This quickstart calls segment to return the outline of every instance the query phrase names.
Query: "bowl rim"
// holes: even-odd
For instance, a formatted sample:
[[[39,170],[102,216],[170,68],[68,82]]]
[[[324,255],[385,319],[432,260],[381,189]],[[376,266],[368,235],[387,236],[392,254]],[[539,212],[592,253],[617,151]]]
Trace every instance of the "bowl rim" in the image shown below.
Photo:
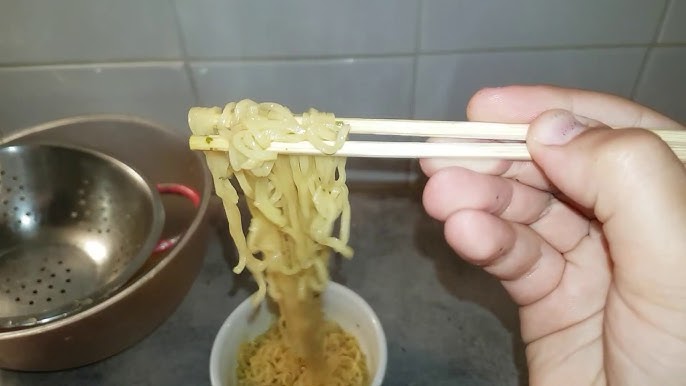
[[[85,310],[53,322],[21,329],[0,331],[0,340],[17,339],[55,331],[80,320],[89,318],[104,311],[134,293],[151,281],[175,259],[206,220],[213,190],[211,177],[207,168],[202,166],[201,171],[203,178],[203,190],[201,194],[201,200],[194,217],[188,228],[183,234],[174,248],[148,271],[133,282],[127,285],[103,301]],[[156,131],[161,135],[171,135],[182,141],[182,136],[176,134],[161,124],[136,116],[116,114],[95,114],[93,115],[82,115],[59,119],[22,129],[0,140],[0,146],[10,145],[31,135],[59,127],[69,125],[85,123],[100,123],[104,122],[141,125]],[[202,158],[199,154],[194,154],[197,160],[204,166]]]
[[[165,223],[165,212],[160,195],[148,178],[143,175],[135,168],[113,157],[93,149],[75,145],[61,143],[57,141],[42,141],[33,143],[13,144],[9,143],[0,146],[0,152],[12,153],[12,149],[29,149],[64,150],[90,156],[112,165],[117,169],[125,173],[129,179],[141,187],[145,187],[145,195],[150,198],[152,212],[151,225],[144,240],[133,257],[128,262],[125,269],[115,279],[74,301],[50,310],[23,315],[19,317],[7,316],[0,317],[0,325],[4,325],[8,328],[23,328],[47,324],[73,315],[100,303],[114,293],[133,277],[149,257],[160,237]]]
[[[353,299],[361,309],[363,313],[369,317],[372,326],[379,345],[379,361],[375,375],[370,381],[370,385],[381,385],[385,375],[388,357],[387,341],[383,327],[375,311],[363,297],[345,285],[330,280],[325,291],[333,291],[334,294],[342,294],[348,298]],[[222,341],[220,338],[227,334],[232,327],[238,321],[239,315],[249,312],[253,308],[252,297],[248,297],[241,302],[229,315],[222,323],[214,338],[210,355],[209,367],[210,373],[210,382],[212,386],[222,385],[222,381],[219,376],[219,364],[217,362],[223,347]]]

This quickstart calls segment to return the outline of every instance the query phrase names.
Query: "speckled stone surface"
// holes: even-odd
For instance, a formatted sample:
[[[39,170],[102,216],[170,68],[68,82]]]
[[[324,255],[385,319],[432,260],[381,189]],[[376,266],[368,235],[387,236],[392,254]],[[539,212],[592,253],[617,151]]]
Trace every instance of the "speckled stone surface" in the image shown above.
[[[351,197],[353,212],[351,243],[356,253],[352,261],[336,260],[332,267],[332,278],[356,291],[369,302],[380,318],[388,340],[389,358],[384,385],[422,385],[507,386],[527,384],[523,348],[519,335],[517,310],[498,282],[479,270],[460,261],[443,240],[442,226],[425,215],[416,197],[371,193],[354,193]],[[248,275],[234,276],[230,269],[235,262],[227,235],[219,222],[205,258],[203,269],[185,300],[169,320],[144,340],[124,352],[101,362],[77,369],[50,373],[23,373],[0,370],[0,386],[18,386],[103,385],[107,386],[170,385],[194,386],[209,385],[208,360],[214,336],[230,311],[255,289]]]

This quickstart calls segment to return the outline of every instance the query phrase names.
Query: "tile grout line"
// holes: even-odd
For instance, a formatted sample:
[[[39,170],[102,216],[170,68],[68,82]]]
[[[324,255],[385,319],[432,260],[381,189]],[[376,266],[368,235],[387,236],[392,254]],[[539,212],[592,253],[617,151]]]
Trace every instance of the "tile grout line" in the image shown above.
[[[422,51],[420,47],[416,52],[419,56],[432,55],[438,56],[442,55],[465,54],[538,52],[553,51],[596,50],[616,49],[625,48],[641,48],[652,43],[640,42],[638,43],[608,44],[599,44],[548,46],[532,46],[498,47],[468,48],[462,49],[440,50],[432,50]],[[351,53],[339,55],[318,55],[284,56],[221,57],[213,58],[189,58],[193,62],[216,63],[232,63],[255,62],[283,61],[287,62],[308,61],[319,61],[349,59],[374,59],[397,58],[406,58],[411,57],[416,54],[413,52],[398,52],[394,53],[384,53],[380,54],[368,53]],[[659,47],[679,47],[686,46],[686,42],[674,43],[653,44]]]
[[[412,99],[411,102],[411,106],[410,117],[413,118],[415,117],[416,109],[416,89],[418,69],[418,64],[420,52],[420,48],[422,35],[421,31],[422,27],[422,18],[423,0],[419,0],[417,1],[415,25],[416,28],[414,36],[415,40],[414,48],[413,65],[413,69],[411,89],[411,95]]]
[[[182,28],[179,13],[174,0],[169,0],[170,5],[172,8],[174,16],[175,27],[178,41],[181,51],[183,67],[192,92],[194,105],[199,105],[199,95],[196,83],[192,71],[188,54],[186,42],[182,32]]]
[[[364,60],[406,58],[412,58],[416,55],[408,51],[407,53],[372,54],[321,55],[290,57],[279,56],[275,57],[264,56],[266,57],[222,58],[200,58],[184,57],[173,59],[132,59],[101,61],[86,61],[43,63],[20,62],[0,64],[0,70],[64,67],[95,66],[109,66],[113,67],[125,65],[162,65],[180,63],[188,63],[195,62],[213,64],[260,63],[277,62],[299,62],[349,60],[349,59]],[[447,50],[443,51],[437,50],[419,52],[418,56],[433,56],[467,54],[512,53],[521,53],[557,51],[592,50],[601,50],[627,48],[645,48],[647,43],[632,43],[630,44],[601,45],[556,46],[536,47],[511,47]],[[672,47],[686,47],[686,42],[680,43],[661,43],[649,45],[653,48]]]
[[[174,59],[160,59],[138,60],[111,61],[93,62],[69,62],[47,63],[22,63],[0,64],[0,71],[4,70],[8,71],[15,70],[34,70],[62,68],[62,69],[83,68],[92,68],[99,67],[104,69],[111,68],[117,68],[129,66],[145,66],[150,67],[176,65],[183,65],[182,57]]]
[[[686,42],[670,43],[638,42],[640,43],[604,44],[589,44],[571,45],[549,46],[524,46],[502,47],[494,47],[472,48],[445,50],[428,50],[420,53],[421,55],[434,56],[460,54],[474,54],[497,53],[522,53],[535,52],[558,51],[600,50],[630,48],[641,48],[650,45],[657,47],[681,47],[686,46]]]
[[[417,0],[415,27],[415,42],[413,62],[413,68],[411,90],[410,118],[414,119],[416,116],[416,99],[418,75],[419,56],[420,56],[422,33],[422,20],[423,16],[424,0]],[[407,181],[408,185],[411,189],[414,187],[415,183],[418,166],[418,161],[414,160],[407,160]]]
[[[648,62],[655,48],[660,46],[659,43],[659,39],[664,29],[666,19],[670,8],[672,4],[672,0],[666,0],[662,10],[658,24],[653,35],[652,43],[645,51],[634,82],[633,86],[629,95],[631,100],[636,100],[639,88],[644,77]]]

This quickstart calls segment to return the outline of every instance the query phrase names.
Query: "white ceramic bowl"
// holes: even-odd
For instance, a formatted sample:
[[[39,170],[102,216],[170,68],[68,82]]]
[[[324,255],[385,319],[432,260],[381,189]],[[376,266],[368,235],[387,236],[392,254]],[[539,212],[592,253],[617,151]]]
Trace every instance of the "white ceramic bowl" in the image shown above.
[[[381,386],[385,374],[387,359],[387,344],[384,332],[378,318],[366,301],[353,291],[335,282],[331,282],[323,295],[323,309],[326,317],[337,322],[341,327],[354,336],[358,341],[362,350],[366,356],[368,368],[370,372],[371,386]],[[276,316],[264,301],[255,312],[249,299],[245,299],[228,317],[220,329],[213,343],[210,360],[210,377],[212,386],[235,386],[235,372],[238,351],[240,344],[253,339],[268,329]]]

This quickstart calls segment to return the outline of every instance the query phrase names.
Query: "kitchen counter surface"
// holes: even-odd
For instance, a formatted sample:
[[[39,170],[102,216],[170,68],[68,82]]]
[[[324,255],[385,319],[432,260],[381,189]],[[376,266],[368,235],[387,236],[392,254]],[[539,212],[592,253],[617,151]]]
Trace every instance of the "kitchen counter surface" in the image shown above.
[[[332,279],[358,292],[374,308],[382,323],[387,337],[389,354],[385,385],[416,385],[505,386],[526,384],[523,347],[519,337],[517,310],[498,282],[481,271],[460,261],[443,240],[441,225],[425,216],[417,197],[355,191],[351,196],[352,218],[351,244],[355,249],[355,257],[350,261],[336,258],[332,265]],[[232,310],[255,289],[247,272],[237,277],[231,271],[235,261],[225,223],[216,222],[201,272],[183,303],[165,323],[141,342],[116,356],[92,365],[66,371],[46,373],[25,373],[0,370],[0,385],[5,386],[123,386],[162,385],[196,386],[209,385],[208,364],[212,342],[220,326]]]

